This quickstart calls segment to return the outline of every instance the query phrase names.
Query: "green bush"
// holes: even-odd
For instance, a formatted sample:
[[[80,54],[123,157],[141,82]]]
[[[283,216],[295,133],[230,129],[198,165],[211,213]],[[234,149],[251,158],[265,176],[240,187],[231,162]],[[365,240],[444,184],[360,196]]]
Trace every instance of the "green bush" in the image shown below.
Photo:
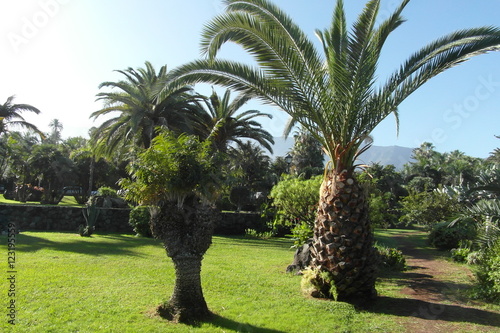
[[[453,248],[455,249],[451,249],[451,259],[452,257],[453,261],[463,263],[463,262],[467,262],[467,259],[471,251],[469,248]]]
[[[395,248],[391,248],[376,244],[375,246],[377,250],[379,259],[379,265],[385,268],[390,268],[388,269],[399,271],[403,271],[407,269],[405,257],[401,251]]]
[[[390,203],[396,200],[393,194],[389,192],[377,194],[374,193],[370,194],[369,201],[369,214],[371,223],[375,227],[383,228],[387,228],[392,227],[398,224],[398,217],[395,213],[395,209],[391,209]]]
[[[150,214],[149,207],[145,206],[138,206],[130,211],[129,218],[129,223],[133,228],[137,235],[145,237],[152,237],[150,226]]]
[[[409,195],[401,201],[401,211],[402,215],[400,220],[405,226],[418,225],[422,225],[430,227],[439,222],[448,220],[455,216],[460,212],[461,206],[457,198],[451,198],[448,194],[437,191],[427,192],[416,192],[410,191]]]
[[[109,187],[100,187],[97,191],[97,195],[100,196],[106,196],[116,198],[118,197],[117,191]]]
[[[312,235],[319,197],[319,189],[324,176],[320,175],[307,180],[299,178],[287,178],[282,180],[271,189],[270,197],[273,201],[273,205],[277,210],[275,217],[273,229],[279,225],[291,227],[292,235],[297,240],[296,245],[303,245],[297,243],[304,242]]]
[[[500,301],[500,240],[497,240],[495,244],[485,251],[480,259],[478,267],[475,273],[478,281],[478,284],[475,290],[477,296],[494,302]]]
[[[476,235],[476,231],[472,219],[462,219],[452,223],[447,221],[438,223],[433,226],[429,235],[429,243],[439,249],[448,250],[458,247],[461,241],[474,239]]]

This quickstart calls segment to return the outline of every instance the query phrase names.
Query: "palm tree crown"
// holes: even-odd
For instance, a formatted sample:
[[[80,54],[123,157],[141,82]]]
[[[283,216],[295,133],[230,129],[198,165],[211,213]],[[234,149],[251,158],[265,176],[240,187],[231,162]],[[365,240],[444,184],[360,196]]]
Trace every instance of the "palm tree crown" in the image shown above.
[[[202,99],[187,86],[179,87],[171,89],[168,87],[158,94],[158,82],[164,82],[167,75],[167,66],[162,66],[157,74],[151,63],[145,62],[146,68],[120,70],[119,73],[124,75],[126,79],[118,82],[102,82],[99,88],[108,87],[116,89],[115,91],[98,93],[98,100],[105,101],[105,107],[90,114],[94,119],[115,112],[119,112],[118,116],[105,121],[94,133],[94,140],[105,142],[106,151],[111,152],[117,147],[133,143],[140,148],[149,148],[152,139],[157,135],[156,127],[164,127],[177,132],[189,132],[187,128],[189,123],[187,119],[189,115],[196,112],[201,107],[197,102]]]
[[[251,99],[251,97],[240,94],[230,102],[230,91],[227,89],[221,99],[214,90],[207,104],[208,111],[200,113],[195,121],[195,132],[204,139],[210,138],[217,150],[222,152],[226,152],[230,142],[235,142],[238,146],[242,146],[244,142],[242,139],[251,139],[256,141],[272,153],[272,145],[274,142],[272,135],[262,128],[261,124],[253,119],[257,117],[265,117],[272,118],[270,114],[263,113],[257,110],[249,110],[236,114],[242,106]]]
[[[226,0],[226,12],[212,20],[204,29],[202,40],[202,51],[209,59],[196,61],[180,67],[173,73],[182,83],[205,82],[223,85],[256,97],[267,103],[275,104],[291,115],[294,121],[300,123],[321,142],[336,170],[351,169],[356,158],[366,147],[361,147],[365,138],[388,114],[394,114],[398,120],[398,105],[429,79],[477,54],[498,49],[500,42],[500,29],[492,27],[486,27],[459,31],[438,39],[414,54],[383,84],[378,85],[375,74],[381,51],[389,35],[404,22],[401,13],[410,0],[404,0],[390,17],[377,26],[376,22],[381,0],[370,0],[351,30],[347,29],[343,0],[338,0],[335,8],[331,25],[328,29],[315,31],[323,47],[322,57],[308,37],[286,14],[268,0]],[[259,66],[257,69],[249,65],[215,58],[222,45],[227,42],[234,42],[254,56]]]
[[[28,122],[22,117],[21,113],[27,111],[39,114],[40,110],[30,105],[26,104],[13,104],[14,96],[9,96],[4,104],[0,104],[0,133],[1,133],[7,130],[7,124],[11,125],[18,126],[25,129],[29,129],[44,137],[43,133],[34,125]]]

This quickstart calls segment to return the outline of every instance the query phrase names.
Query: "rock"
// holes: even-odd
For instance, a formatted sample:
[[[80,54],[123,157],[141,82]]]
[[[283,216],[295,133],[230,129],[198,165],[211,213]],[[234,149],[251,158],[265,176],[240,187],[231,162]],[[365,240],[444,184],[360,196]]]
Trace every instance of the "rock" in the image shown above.
[[[297,249],[294,256],[294,260],[292,264],[287,267],[286,272],[289,273],[293,272],[297,272],[297,274],[301,274],[300,273],[299,271],[309,266],[309,265],[311,258],[310,252],[310,248],[312,245],[312,239],[309,239],[305,244],[297,248]]]

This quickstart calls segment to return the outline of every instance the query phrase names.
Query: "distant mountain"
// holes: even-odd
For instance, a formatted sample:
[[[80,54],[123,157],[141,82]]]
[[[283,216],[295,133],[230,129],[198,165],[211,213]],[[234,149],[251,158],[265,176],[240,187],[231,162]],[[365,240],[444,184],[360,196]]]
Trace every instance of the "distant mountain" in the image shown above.
[[[386,165],[393,164],[398,170],[402,168],[404,164],[412,161],[411,157],[413,148],[394,146],[372,146],[369,150],[362,154],[356,163],[371,165],[369,164],[378,163],[382,165]],[[280,156],[284,156],[293,148],[294,140],[292,136],[287,139],[283,137],[274,137],[275,144],[273,146],[273,158]]]

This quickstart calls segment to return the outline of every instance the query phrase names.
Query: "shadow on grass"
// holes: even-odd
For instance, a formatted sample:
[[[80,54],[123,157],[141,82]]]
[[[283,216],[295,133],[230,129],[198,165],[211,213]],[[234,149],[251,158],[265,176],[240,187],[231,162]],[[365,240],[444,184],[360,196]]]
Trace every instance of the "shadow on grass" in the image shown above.
[[[500,314],[493,312],[456,305],[452,305],[413,299],[407,299],[381,296],[366,310],[372,313],[385,314],[406,317],[413,317],[431,320],[439,320],[453,322],[464,322],[487,326],[500,327]]]
[[[222,328],[220,329],[225,329],[237,332],[260,333],[283,333],[285,332],[273,329],[269,329],[256,326],[246,323],[241,323],[221,316],[213,313],[210,323],[215,326]]]
[[[289,249],[293,245],[293,241],[291,239],[281,238],[276,238],[262,239],[253,237],[243,236],[233,236],[219,235],[215,235],[215,237],[229,244],[233,245],[250,246],[270,248],[274,248]]]
[[[132,249],[141,246],[154,245],[158,245],[158,241],[147,238],[138,238],[117,234],[110,234],[98,235],[91,237],[81,237],[77,234],[71,233],[66,233],[67,237],[60,241],[54,241],[41,237],[37,237],[35,232],[30,232],[30,234],[25,234],[21,233],[16,236],[16,247],[18,251],[25,252],[36,252],[43,249],[49,249],[58,251],[80,253],[94,256],[105,255],[120,255],[140,257],[142,256]]]

